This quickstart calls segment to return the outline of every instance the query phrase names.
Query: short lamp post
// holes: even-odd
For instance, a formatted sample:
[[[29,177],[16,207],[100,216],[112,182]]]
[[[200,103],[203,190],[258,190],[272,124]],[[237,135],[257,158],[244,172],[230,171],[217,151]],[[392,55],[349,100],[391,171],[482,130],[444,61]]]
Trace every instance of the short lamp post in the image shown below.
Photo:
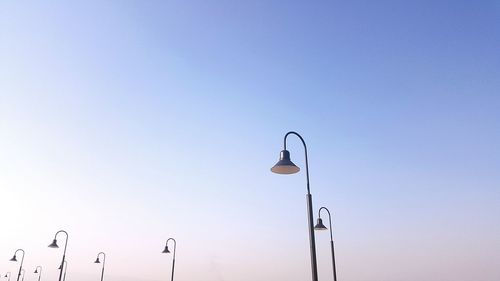
[[[36,274],[38,273],[39,274],[38,279],[38,281],[42,280],[41,279],[42,270],[42,266],[37,266],[34,272]]]
[[[57,244],[57,237],[59,233],[64,233],[66,237],[65,241],[65,245],[61,263],[60,270],[59,279],[57,280],[61,281],[62,280],[63,272],[63,265],[65,261],[65,258],[68,240],[69,237],[67,232],[63,230],[61,230],[57,232],[56,233],[53,240],[53,242],[47,247],[52,248],[59,248],[59,246]]]
[[[174,279],[175,260],[176,254],[176,241],[174,238],[170,238],[168,239],[167,239],[165,247],[162,253],[170,253],[170,251],[168,247],[168,243],[169,241],[173,241],[174,244],[173,253],[172,267],[171,274],[171,281],[175,280]]]
[[[330,233],[330,242],[331,248],[332,262],[333,276],[333,280],[336,281],[337,279],[336,272],[336,268],[334,250],[334,245],[333,234],[332,223],[331,214],[329,210],[325,207],[321,207],[318,212],[318,216],[317,223],[315,227],[315,230],[319,230],[319,231],[328,229],[323,223],[322,219],[321,218],[321,211],[324,210],[328,213],[329,223],[330,229],[329,227]]]
[[[18,274],[17,281],[19,281],[21,275],[22,269],[25,253],[26,252],[22,249],[19,249],[15,251],[14,256],[9,260],[12,261],[17,262],[17,256],[16,256],[19,251],[21,251],[23,255],[22,256],[21,260]],[[23,277],[24,279],[24,276]]]
[[[7,272],[4,277],[8,277],[8,281],[10,281],[11,273],[12,272]]]
[[[305,142],[303,138],[297,133],[292,131],[285,134],[284,139],[284,147],[280,154],[279,161],[271,169],[272,172],[279,174],[293,174],[299,172],[300,168],[295,165],[291,160],[290,153],[287,149],[287,137],[292,134],[298,137],[301,141],[303,145],[305,153],[306,179],[307,194],[306,197],[307,204],[308,226],[309,233],[310,251],[311,265],[312,277],[312,281],[318,281],[317,264],[316,249],[314,229],[313,207],[312,202],[312,196],[310,192],[309,171],[308,164],[308,160],[307,147]]]
[[[98,253],[97,257],[94,263],[98,264],[102,262],[100,261],[99,256],[102,255],[103,257],[102,265],[101,278],[100,280],[103,281],[103,279],[105,267],[106,254],[103,252],[99,252],[101,253]]]

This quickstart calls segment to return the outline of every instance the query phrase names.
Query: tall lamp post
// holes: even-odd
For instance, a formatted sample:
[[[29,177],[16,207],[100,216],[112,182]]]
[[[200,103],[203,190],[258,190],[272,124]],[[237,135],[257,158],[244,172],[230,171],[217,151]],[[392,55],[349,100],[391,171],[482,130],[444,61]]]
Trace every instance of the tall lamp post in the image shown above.
[[[10,281],[11,273],[12,272],[7,272],[4,277],[8,277],[8,281]]]
[[[63,269],[62,265],[64,264],[67,246],[68,240],[69,237],[67,232],[63,230],[61,230],[57,232],[56,233],[53,240],[53,242],[47,247],[52,248],[59,248],[59,246],[57,244],[57,235],[60,233],[64,233],[66,237],[64,250],[61,263],[59,278],[59,281],[62,281]]]
[[[311,263],[312,277],[312,281],[318,281],[317,264],[316,251],[313,216],[312,196],[310,192],[309,171],[308,164],[308,160],[307,147],[305,142],[303,138],[296,132],[291,131],[286,133],[284,137],[284,149],[281,151],[279,161],[271,169],[272,172],[279,174],[293,174],[299,172],[300,168],[293,163],[290,158],[290,152],[286,149],[287,143],[287,137],[292,134],[297,136],[301,141],[304,147],[305,155],[306,174],[306,178],[307,196],[306,194],[307,206],[308,223],[309,231],[310,249]]]
[[[21,274],[23,264],[25,253],[26,252],[22,249],[17,249],[14,254],[14,256],[9,260],[12,261],[17,262],[17,258],[16,256],[18,251],[21,251],[23,255],[21,260],[18,274],[17,281],[19,281]]]
[[[168,239],[167,239],[165,247],[162,253],[170,253],[170,251],[168,247],[168,243],[171,239],[172,240],[174,244],[173,253],[172,267],[171,274],[171,281],[175,280],[174,279],[175,260],[176,252],[176,240],[174,238],[170,238]]]
[[[318,216],[317,223],[315,227],[315,230],[319,230],[319,231],[328,229],[323,223],[322,219],[321,218],[321,211],[324,210],[328,213],[330,230],[330,242],[331,248],[332,262],[333,276],[333,280],[336,281],[337,279],[336,272],[336,268],[334,251],[334,247],[333,232],[331,214],[329,210],[325,207],[321,207],[318,212]]]
[[[37,266],[34,272],[36,274],[38,273],[39,274],[38,279],[38,281],[42,280],[41,279],[42,270],[42,266]],[[41,270],[38,270],[39,269]]]
[[[62,271],[63,267],[64,269],[64,274],[63,281],[65,281],[66,274],[67,270],[67,260],[65,260],[63,264],[59,266],[59,268],[58,269]],[[64,264],[64,268],[63,266]]]
[[[98,253],[97,257],[94,263],[101,263],[99,257],[102,253],[103,257],[102,268],[101,277],[101,281],[103,281],[104,272],[105,266],[106,254],[103,252],[99,252],[101,253]]]

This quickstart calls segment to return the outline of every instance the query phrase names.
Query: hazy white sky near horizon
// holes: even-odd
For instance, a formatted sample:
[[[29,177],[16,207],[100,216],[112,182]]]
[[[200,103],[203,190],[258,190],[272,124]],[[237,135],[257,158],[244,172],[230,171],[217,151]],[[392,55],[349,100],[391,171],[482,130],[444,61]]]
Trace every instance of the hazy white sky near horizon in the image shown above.
[[[107,252],[107,281],[146,281],[169,280],[171,257],[160,253],[168,236],[178,240],[176,280],[239,281],[271,280],[310,281],[304,175],[280,176],[269,172],[282,148],[282,137],[289,129],[302,133],[309,146],[312,190],[315,209],[327,205],[334,215],[339,280],[344,281],[493,281],[500,280],[500,52],[500,1],[422,0],[342,1],[191,1],[0,1],[0,274],[11,270],[14,281],[17,264],[8,261],[17,248],[25,249],[26,281],[35,280],[34,267],[43,265],[43,280],[56,280],[61,251],[47,248],[57,230],[69,231],[67,281],[99,280],[100,267],[93,263],[99,250]],[[331,280],[328,233],[317,233],[320,280]],[[303,168],[303,151],[298,140],[291,138],[289,147],[293,160]]]

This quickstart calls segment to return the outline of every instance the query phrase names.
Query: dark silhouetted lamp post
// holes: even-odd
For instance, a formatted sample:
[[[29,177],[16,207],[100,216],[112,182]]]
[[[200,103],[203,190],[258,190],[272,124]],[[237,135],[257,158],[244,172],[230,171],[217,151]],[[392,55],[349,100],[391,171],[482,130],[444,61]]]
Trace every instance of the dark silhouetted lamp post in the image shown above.
[[[59,278],[59,281],[63,280],[62,279],[63,269],[62,265],[64,264],[68,240],[69,237],[67,232],[63,230],[59,230],[61,231],[56,232],[53,242],[47,247],[52,248],[59,248],[59,246],[57,244],[57,235],[60,233],[64,233],[66,236],[65,245],[61,263]]]
[[[99,255],[103,254],[102,268],[101,277],[101,281],[103,281],[104,272],[105,266],[106,254],[103,252],[99,252],[101,253],[98,253],[97,257],[94,263],[101,263],[99,257]]]
[[[304,147],[305,154],[306,176],[306,181],[307,193],[306,197],[307,201],[307,210],[309,231],[310,249],[311,263],[312,277],[312,281],[318,281],[317,265],[316,250],[314,228],[313,208],[312,203],[312,196],[310,192],[309,172],[308,163],[308,159],[307,148],[306,144],[304,140],[298,133],[292,131],[287,133],[284,137],[284,149],[281,151],[279,160],[276,165],[271,168],[271,171],[278,174],[293,174],[299,172],[300,168],[293,163],[290,158],[290,152],[286,149],[287,141],[287,137],[291,134],[296,135],[301,141]]]
[[[62,271],[63,267],[64,264],[64,274],[63,281],[65,281],[66,274],[67,270],[67,260],[64,260],[63,264],[59,266],[59,268],[58,269]]]
[[[39,281],[41,280],[42,268],[41,266],[37,266],[34,272],[36,274],[38,273],[39,274],[38,279],[38,281]]]
[[[174,238],[170,238],[168,239],[167,239],[165,247],[162,253],[170,253],[170,251],[168,247],[168,243],[171,239],[172,240],[174,244],[173,253],[172,267],[171,274],[171,281],[175,280],[174,279],[175,260],[176,254],[176,241]]]
[[[23,255],[21,259],[19,270],[18,274],[17,281],[19,281],[21,274],[23,264],[25,253],[23,249],[18,249],[17,251],[16,249],[14,256],[9,260],[12,261],[17,262],[17,258],[16,256],[18,251],[21,251]]]
[[[8,281],[10,281],[11,273],[12,272],[7,272],[4,277],[8,277]]]
[[[331,214],[329,210],[325,207],[321,207],[318,212],[318,216],[317,223],[315,227],[315,230],[319,230],[319,231],[328,229],[323,223],[322,219],[321,218],[321,211],[324,210],[328,213],[330,230],[330,241],[332,258],[333,280],[335,281],[337,280],[336,271],[335,259],[334,250],[334,245],[333,234],[332,223]]]

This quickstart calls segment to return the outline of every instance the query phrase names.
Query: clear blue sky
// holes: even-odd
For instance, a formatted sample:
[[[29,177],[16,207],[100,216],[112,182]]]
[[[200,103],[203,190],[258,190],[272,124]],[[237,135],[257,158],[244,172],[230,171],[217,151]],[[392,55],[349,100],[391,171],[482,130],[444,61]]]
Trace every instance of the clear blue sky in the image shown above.
[[[344,281],[492,281],[500,279],[500,1],[425,0],[419,1],[181,1],[1,1],[0,6],[0,189],[1,193],[0,272],[14,271],[17,265],[8,261],[14,250],[22,246],[26,251],[26,268],[44,265],[46,277],[55,280],[60,252],[46,248],[58,229],[69,231],[69,281],[98,280],[100,271],[92,262],[99,251],[108,252],[108,280],[166,280],[170,272],[170,257],[160,253],[168,236],[178,239],[177,280],[239,281],[272,280],[304,281],[310,279],[303,173],[287,177],[271,174],[269,168],[276,162],[284,133],[291,129],[301,133],[309,145],[312,190],[316,209],[325,205],[333,211],[339,276]],[[321,281],[331,278],[327,233],[317,234]],[[293,160],[303,167],[302,149],[297,140],[289,139]]]

